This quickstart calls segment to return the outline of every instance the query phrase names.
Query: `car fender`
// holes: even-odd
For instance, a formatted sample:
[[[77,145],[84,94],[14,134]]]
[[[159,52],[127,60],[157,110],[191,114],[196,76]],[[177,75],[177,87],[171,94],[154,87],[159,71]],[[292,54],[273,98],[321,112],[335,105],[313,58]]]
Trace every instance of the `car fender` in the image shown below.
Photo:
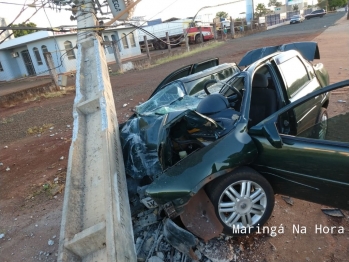
[[[164,204],[173,200],[175,205],[183,205],[206,184],[215,178],[229,172],[233,169],[239,166],[251,163],[257,156],[257,149],[252,139],[247,133],[247,123],[238,123],[235,129],[223,137],[178,162],[173,166],[167,169],[161,174],[156,176],[154,182],[147,187],[146,194],[159,204]]]

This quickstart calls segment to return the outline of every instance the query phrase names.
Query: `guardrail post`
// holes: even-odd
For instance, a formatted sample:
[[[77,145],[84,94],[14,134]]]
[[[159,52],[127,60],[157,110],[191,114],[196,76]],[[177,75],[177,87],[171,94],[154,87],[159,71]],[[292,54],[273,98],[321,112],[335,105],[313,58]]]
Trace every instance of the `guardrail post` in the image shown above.
[[[214,21],[213,24],[213,30],[214,38],[216,41],[218,37],[217,36],[217,27],[215,23],[215,20],[212,21]]]
[[[149,51],[149,47],[148,44],[147,37],[148,36],[144,35],[144,41],[146,50],[147,56],[150,62],[151,58],[150,53]]]
[[[202,33],[202,29],[200,25],[199,29],[201,42],[202,44],[204,41],[203,34]]]
[[[235,19],[232,19],[231,15],[230,18],[230,24],[231,38],[234,39],[235,35],[234,20]]]
[[[172,52],[171,47],[169,36],[168,32],[166,32],[166,38],[167,42],[168,50],[170,53]]]

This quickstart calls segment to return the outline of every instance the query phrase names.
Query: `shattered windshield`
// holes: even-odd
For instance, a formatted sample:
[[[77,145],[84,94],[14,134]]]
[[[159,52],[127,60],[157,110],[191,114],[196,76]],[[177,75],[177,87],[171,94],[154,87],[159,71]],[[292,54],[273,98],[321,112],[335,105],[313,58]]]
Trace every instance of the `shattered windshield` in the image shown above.
[[[136,113],[140,115],[146,115],[159,114],[161,115],[176,111],[181,111],[189,109],[195,109],[200,101],[201,99],[191,96],[186,95],[184,86],[180,81],[174,81],[157,93],[150,99],[142,104],[136,107]]]

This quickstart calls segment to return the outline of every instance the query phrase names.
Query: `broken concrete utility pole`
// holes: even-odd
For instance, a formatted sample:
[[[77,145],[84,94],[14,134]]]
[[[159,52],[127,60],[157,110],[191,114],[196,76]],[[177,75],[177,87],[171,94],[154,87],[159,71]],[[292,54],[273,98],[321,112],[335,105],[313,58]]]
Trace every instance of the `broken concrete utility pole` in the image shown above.
[[[74,120],[74,125],[68,163],[66,183],[61,225],[58,261],[85,261],[132,262],[137,260],[134,243],[124,166],[119,137],[118,124],[105,55],[97,29],[90,29],[97,26],[92,3],[79,0],[77,17],[78,21],[76,93],[73,112]]]

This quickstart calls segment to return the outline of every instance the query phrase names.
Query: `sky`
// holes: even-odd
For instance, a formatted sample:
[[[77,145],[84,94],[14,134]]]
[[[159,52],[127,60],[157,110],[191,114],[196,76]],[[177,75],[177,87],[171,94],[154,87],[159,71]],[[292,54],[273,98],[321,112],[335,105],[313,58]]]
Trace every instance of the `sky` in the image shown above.
[[[199,15],[202,15],[202,19],[208,18],[215,15],[219,11],[224,11],[234,18],[244,17],[244,14],[239,14],[246,11],[246,4],[244,0],[163,0],[142,0],[136,7],[134,14],[134,16],[143,16],[147,20],[151,20],[159,18],[163,20],[173,17],[182,18],[194,16],[200,8],[207,6],[220,5],[218,4],[231,3],[229,4],[211,8],[207,8],[200,11]],[[58,11],[47,8],[45,9],[47,17],[42,9],[28,21],[35,23],[39,27],[56,27],[62,25],[76,25],[76,21],[70,21],[71,12],[64,10]],[[19,13],[22,8],[22,4],[31,4],[35,0],[0,0],[0,17],[5,17],[8,23],[12,22]],[[35,8],[29,7],[16,19],[15,24],[23,22],[35,12]],[[268,0],[254,0],[255,7],[259,3],[264,3],[267,7]],[[41,0],[37,0],[37,3],[41,3]],[[4,4],[6,3],[13,3],[11,4]],[[13,5],[15,4],[21,4],[21,5]],[[63,9],[70,6],[63,7]]]

